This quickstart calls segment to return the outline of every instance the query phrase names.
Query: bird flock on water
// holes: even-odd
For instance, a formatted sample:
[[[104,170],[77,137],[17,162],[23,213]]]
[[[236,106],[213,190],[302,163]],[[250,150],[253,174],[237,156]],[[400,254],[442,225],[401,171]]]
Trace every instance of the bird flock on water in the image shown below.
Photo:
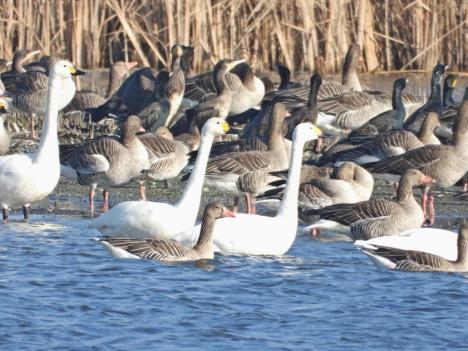
[[[433,189],[447,189],[460,184],[467,193],[468,165],[468,87],[460,103],[453,98],[457,76],[446,72],[447,66],[438,63],[432,70],[430,96],[426,101],[405,91],[408,81],[405,77],[395,79],[392,93],[370,89],[361,84],[356,70],[362,50],[357,44],[351,45],[345,57],[341,82],[323,80],[319,74],[313,74],[307,85],[290,81],[290,69],[280,64],[276,65],[281,81],[278,85],[266,77],[258,78],[246,60],[222,59],[210,71],[196,75],[192,67],[194,48],[177,44],[171,48],[172,71],[137,68],[137,62],[116,62],[110,67],[108,87],[105,97],[91,91],[78,91],[73,77],[86,74],[69,61],[54,55],[26,64],[35,53],[17,49],[11,61],[0,60],[0,198],[3,222],[8,222],[10,208],[22,208],[25,221],[29,219],[31,204],[52,194],[62,176],[88,187],[89,211],[101,213],[88,224],[102,234],[97,240],[117,258],[141,258],[169,262],[213,259],[216,252],[226,255],[283,255],[291,248],[298,232],[317,236],[326,231],[347,235],[360,250],[379,266],[406,271],[425,271],[468,272],[468,225],[461,222],[458,233],[432,227],[436,217]],[[33,153],[10,153],[10,136],[3,123],[10,113],[26,114],[30,119],[29,138],[36,139],[35,121],[38,116],[44,118],[37,150]],[[175,204],[146,200],[146,181],[167,181],[181,175],[185,183],[181,198]],[[90,137],[79,144],[59,144],[58,120],[68,116],[82,119],[90,129]],[[141,201],[125,201],[109,207],[109,191],[133,179],[139,180]],[[232,199],[230,206],[214,200],[205,207],[200,224],[197,219],[204,188],[215,189]],[[373,197],[374,180],[385,179],[393,188],[393,198]],[[94,128],[110,118],[119,125],[119,135],[93,135]],[[103,187],[103,208],[98,211],[94,207],[97,186]],[[257,214],[258,204],[275,212],[274,216]],[[421,188],[421,205],[413,196],[414,187]]]

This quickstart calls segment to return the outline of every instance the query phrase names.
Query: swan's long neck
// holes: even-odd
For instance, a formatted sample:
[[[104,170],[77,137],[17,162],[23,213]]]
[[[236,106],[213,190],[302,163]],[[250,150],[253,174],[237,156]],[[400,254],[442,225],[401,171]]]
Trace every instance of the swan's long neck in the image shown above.
[[[62,79],[56,78],[52,75],[49,79],[48,85],[47,104],[45,116],[42,130],[42,134],[35,161],[38,163],[45,159],[50,160],[59,158],[59,153],[57,129],[60,95],[63,88]]]
[[[300,182],[300,177],[302,161],[304,141],[294,140],[292,148],[292,153],[290,162],[289,167],[288,177],[284,194],[280,207],[278,211],[277,216],[291,216],[291,218],[297,218],[298,194]]]
[[[201,142],[196,161],[194,167],[185,187],[182,197],[179,201],[176,206],[184,211],[194,209],[195,217],[197,213],[201,199],[201,195],[205,174],[207,164],[209,157],[210,151],[213,141],[213,136],[206,133],[202,133]]]

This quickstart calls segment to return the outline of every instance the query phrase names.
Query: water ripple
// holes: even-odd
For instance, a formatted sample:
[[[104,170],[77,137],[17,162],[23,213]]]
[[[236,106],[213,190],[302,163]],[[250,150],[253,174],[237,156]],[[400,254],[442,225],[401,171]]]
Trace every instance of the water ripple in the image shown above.
[[[348,242],[311,240],[308,236],[299,236],[290,252],[285,257],[268,257],[218,256],[205,267],[194,264],[170,265],[141,260],[116,260],[92,239],[97,234],[87,229],[87,219],[45,215],[32,218],[32,226],[17,221],[0,228],[0,350],[43,350],[83,349],[96,350],[168,350],[175,349],[212,350],[221,349],[240,350],[249,349],[308,350],[341,349],[351,350],[400,348],[419,351],[421,344],[427,349],[467,349],[462,326],[466,324],[468,283],[468,275],[450,274],[412,274],[382,270],[373,265]]]

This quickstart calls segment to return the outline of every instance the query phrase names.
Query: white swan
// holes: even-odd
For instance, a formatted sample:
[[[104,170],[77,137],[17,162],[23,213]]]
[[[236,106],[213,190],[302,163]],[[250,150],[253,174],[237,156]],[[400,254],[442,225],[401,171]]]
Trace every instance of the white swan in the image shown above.
[[[171,239],[173,235],[191,228],[195,223],[201,199],[201,195],[206,166],[214,137],[221,135],[230,130],[227,122],[220,118],[211,118],[205,124],[202,129],[200,146],[194,168],[185,188],[182,197],[177,204],[173,205],[165,203],[145,201],[128,201],[120,203],[91,223],[88,227],[98,229],[102,234],[114,237],[135,238],[142,239],[146,238],[163,239]]]
[[[277,215],[273,217],[249,214],[237,214],[235,218],[222,218],[217,220],[214,230],[213,242],[220,252],[227,254],[270,255],[281,255],[287,252],[295,240],[298,222],[298,195],[303,149],[304,144],[308,141],[317,139],[321,132],[318,128],[309,123],[303,123],[298,125],[294,131],[292,153],[286,189]],[[176,240],[185,241],[195,241],[200,230],[200,225],[196,225],[191,232],[183,233],[176,236]]]
[[[359,240],[354,243],[357,247],[361,248],[372,260],[376,264],[381,267],[395,269],[395,263],[388,259],[377,255],[374,255],[370,252],[363,250],[368,249],[377,249],[377,247],[385,247],[398,249],[424,252],[442,257],[448,260],[457,260],[457,233],[447,230],[432,228],[418,228],[405,231],[399,235],[391,236],[384,236],[364,241]]]
[[[48,82],[47,104],[41,139],[37,152],[32,154],[16,154],[0,157],[0,200],[2,208],[3,220],[7,221],[9,208],[14,206],[23,205],[24,217],[28,220],[30,203],[43,199],[53,191],[58,182],[60,174],[59,152],[57,130],[57,121],[60,104],[64,99],[63,93],[67,91],[68,102],[72,100],[76,88],[71,76],[82,73],[67,60],[61,60],[53,65]]]

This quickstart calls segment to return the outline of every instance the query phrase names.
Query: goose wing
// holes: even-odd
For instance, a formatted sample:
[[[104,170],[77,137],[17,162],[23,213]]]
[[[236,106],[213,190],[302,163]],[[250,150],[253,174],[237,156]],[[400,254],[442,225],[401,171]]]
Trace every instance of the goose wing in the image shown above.
[[[173,240],[154,240],[150,239],[146,240],[124,239],[116,239],[106,238],[101,240],[113,246],[124,250],[141,258],[163,261],[173,261],[190,255],[191,249],[185,247],[178,242]]]
[[[372,173],[386,173],[402,175],[409,168],[420,169],[433,163],[438,161],[445,151],[449,149],[449,146],[439,145],[429,145],[411,150],[401,155],[390,157],[374,163],[368,163],[363,166]]]
[[[319,209],[313,209],[305,211],[305,215],[319,215],[321,218],[335,221],[344,225],[350,225],[361,220],[380,217],[388,217],[397,210],[397,203],[383,199],[377,199],[375,200],[366,201],[353,204],[339,204],[326,207]]]
[[[208,162],[206,174],[212,174],[227,173],[242,174],[247,172],[260,170],[268,168],[270,164],[269,160],[265,156],[263,152],[257,151],[232,153],[216,157]]]
[[[447,270],[449,263],[449,261],[439,256],[420,251],[403,250],[395,248],[382,246],[377,246],[376,249],[365,249],[373,254],[389,259],[397,265],[394,269],[408,271],[424,271]]]
[[[218,142],[213,145],[210,154],[211,157],[218,156],[229,153],[237,152],[258,151],[267,151],[267,146],[263,141],[256,137],[241,139],[232,141],[228,141]]]
[[[299,203],[301,207],[308,208],[316,209],[325,207],[333,205],[333,202],[329,195],[323,191],[318,187],[312,184],[303,184],[300,188],[298,198]]]
[[[86,144],[73,147],[62,147],[60,158],[62,164],[70,167],[77,171],[77,173],[86,174],[96,174],[106,172],[110,167],[110,163],[113,156],[123,147],[118,140],[110,137],[102,137]]]
[[[341,95],[321,100],[318,103],[318,110],[327,114],[336,116],[333,124],[341,128],[355,129],[361,126],[378,113],[383,111],[385,106],[372,95],[364,92],[349,92]]]
[[[213,72],[207,72],[185,80],[185,86],[184,97],[192,100],[200,102],[208,100],[216,96],[216,89],[213,80]]]
[[[171,169],[176,161],[176,149],[174,141],[169,140],[159,136],[153,135],[139,137],[140,140],[146,148],[148,152],[150,165],[149,172],[156,173],[166,169]]]

